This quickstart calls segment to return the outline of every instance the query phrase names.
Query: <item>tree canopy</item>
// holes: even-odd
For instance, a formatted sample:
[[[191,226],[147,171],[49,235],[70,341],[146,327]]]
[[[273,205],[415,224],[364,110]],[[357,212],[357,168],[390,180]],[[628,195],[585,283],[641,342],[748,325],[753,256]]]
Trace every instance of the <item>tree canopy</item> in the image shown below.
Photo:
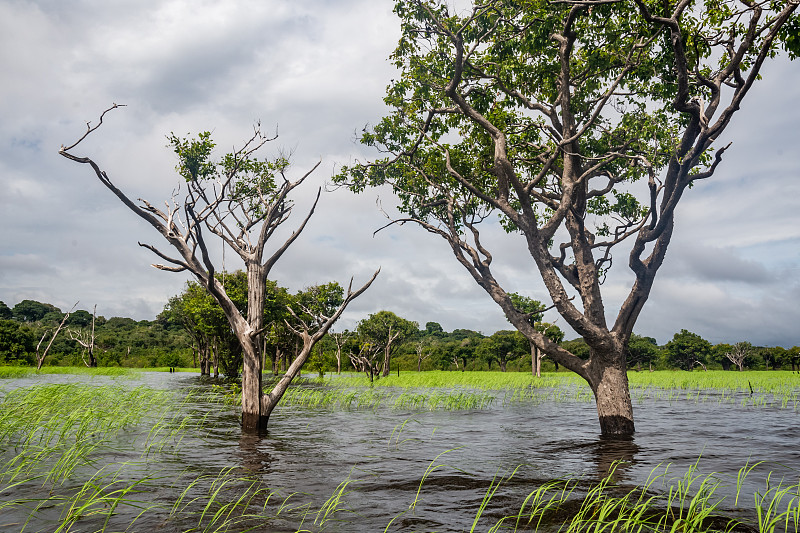
[[[385,155],[372,163],[345,166],[336,180],[357,191],[389,184],[398,198],[397,223],[413,222],[444,239],[461,265],[503,310],[510,322],[553,360],[584,377],[594,391],[604,434],[632,434],[633,416],[625,371],[627,344],[671,241],[677,205],[692,183],[712,177],[728,146],[714,146],[760,75],[763,63],[784,48],[793,59],[797,54],[795,2],[664,1],[531,1],[489,0],[457,13],[445,2],[430,0],[397,0],[394,10],[401,19],[402,36],[391,57],[401,75],[390,83],[384,100],[391,111],[374,127],[365,129],[360,140]],[[514,289],[496,279],[491,248],[482,231],[497,218],[508,232],[518,232],[556,310],[590,347],[586,361],[538,332],[512,295]],[[608,323],[601,287],[623,241],[634,280],[612,323]]]

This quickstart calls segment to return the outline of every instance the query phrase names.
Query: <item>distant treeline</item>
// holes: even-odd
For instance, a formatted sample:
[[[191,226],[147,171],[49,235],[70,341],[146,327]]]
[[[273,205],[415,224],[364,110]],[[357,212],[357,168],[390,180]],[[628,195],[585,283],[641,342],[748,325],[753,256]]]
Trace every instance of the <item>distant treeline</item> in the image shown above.
[[[488,336],[468,329],[457,329],[447,333],[437,322],[427,322],[424,328],[389,311],[380,311],[361,320],[354,331],[337,331],[325,336],[306,366],[306,372],[360,371],[377,378],[390,372],[417,370],[477,370],[532,371],[534,359],[528,341],[517,331],[503,330]],[[154,367],[197,367],[205,374],[239,375],[241,352],[221,310],[202,288],[190,281],[183,293],[170,299],[162,313],[152,321],[118,317],[94,316],[94,355],[99,366]],[[800,346],[791,348],[754,346],[746,342],[714,345],[693,332],[681,330],[665,345],[659,346],[653,338],[634,334],[629,345],[628,365],[632,370],[681,369],[686,370],[703,369],[800,370]],[[336,283],[313,286],[294,294],[272,282],[268,286],[265,322],[271,326],[263,333],[264,370],[279,373],[292,361],[299,347],[293,328],[302,322],[313,325],[316,317],[323,316],[342,299],[342,288]],[[51,304],[24,300],[11,307],[0,301],[0,365],[31,365],[36,363],[37,343],[41,352],[66,313]],[[45,365],[88,365],[87,348],[75,339],[86,337],[92,326],[93,313],[77,309],[70,314],[48,352]],[[563,340],[563,332],[551,324],[536,322],[549,337],[579,357],[588,358],[588,347],[581,339]],[[246,278],[242,272],[220,273],[237,305],[246,310]],[[545,357],[541,363],[542,371],[557,371],[559,366]]]
[[[130,318],[95,316],[94,354],[99,366],[153,367],[160,366],[191,366],[192,350],[186,334],[179,324],[173,324],[160,317],[153,321],[136,321]],[[53,305],[32,300],[23,300],[10,308],[0,300],[0,364],[11,365],[33,365],[36,361],[37,344],[43,339],[39,348],[40,352],[44,350],[52,334],[61,322],[66,312]],[[84,310],[75,310],[68,317],[63,328],[53,341],[44,365],[83,366],[87,360],[86,350],[79,342],[70,338],[91,331],[93,316],[91,312]]]

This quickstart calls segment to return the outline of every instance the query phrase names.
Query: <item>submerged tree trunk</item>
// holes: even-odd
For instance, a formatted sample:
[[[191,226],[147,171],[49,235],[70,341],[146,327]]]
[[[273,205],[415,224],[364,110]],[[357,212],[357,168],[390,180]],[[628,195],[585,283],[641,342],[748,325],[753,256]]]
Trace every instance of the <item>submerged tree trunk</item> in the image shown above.
[[[608,437],[625,437],[632,436],[634,432],[634,426],[633,411],[625,362],[623,353],[611,358],[604,364],[595,364],[589,367],[587,379],[595,397],[598,416],[602,435]]]
[[[90,337],[90,342],[88,348],[89,366],[95,368],[99,365],[98,364],[94,354],[95,336],[96,309],[96,303],[93,309],[92,323],[92,327]]]
[[[266,430],[269,414],[263,413],[262,370],[261,357],[259,351],[261,331],[263,324],[263,315],[265,291],[265,270],[259,262],[251,262],[247,263],[248,294],[247,321],[251,329],[237,335],[243,350],[242,395],[242,427],[244,431],[251,431],[260,432]],[[257,335],[250,334],[257,331]]]
[[[213,375],[214,379],[218,379],[219,375],[220,348],[219,340],[216,337],[212,344],[212,362],[214,374]]]
[[[535,377],[541,377],[541,363],[542,355],[533,342],[530,343],[531,349],[532,375]]]

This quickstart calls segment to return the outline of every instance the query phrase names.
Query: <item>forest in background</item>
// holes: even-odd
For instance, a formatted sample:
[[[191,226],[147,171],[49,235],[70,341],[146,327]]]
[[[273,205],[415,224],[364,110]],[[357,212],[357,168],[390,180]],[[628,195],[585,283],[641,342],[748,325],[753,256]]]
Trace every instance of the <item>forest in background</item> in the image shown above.
[[[424,326],[386,310],[366,316],[355,329],[331,332],[317,345],[304,370],[310,373],[361,371],[375,379],[399,370],[450,370],[473,371],[490,370],[535,372],[536,352],[517,330],[502,330],[489,335],[466,329],[444,330],[440,324],[428,321]],[[171,298],[154,321],[95,315],[93,351],[98,366],[198,368],[202,374],[239,377],[242,361],[241,349],[221,309],[201,286],[191,281],[182,293]],[[11,307],[0,301],[0,365],[34,365],[63,320],[63,326],[47,352],[44,365],[89,366],[87,341],[91,335],[93,313],[81,308],[68,313],[51,304],[24,299]],[[715,345],[684,328],[662,346],[652,337],[634,335],[629,346],[628,367],[633,370],[678,369],[684,370],[703,369],[800,370],[800,347],[754,346],[740,339]],[[293,327],[301,321],[314,324],[342,303],[343,289],[337,282],[312,286],[294,294],[271,281],[267,287],[264,323],[269,325],[263,340],[264,368],[277,374],[285,370],[301,347]],[[566,340],[558,326],[541,321],[541,303],[518,295],[518,305],[528,308],[533,325],[580,358],[588,358],[589,350],[582,339]],[[247,308],[247,284],[244,272],[218,273],[237,306],[245,313]],[[541,371],[557,371],[559,366],[547,358],[540,358]]]

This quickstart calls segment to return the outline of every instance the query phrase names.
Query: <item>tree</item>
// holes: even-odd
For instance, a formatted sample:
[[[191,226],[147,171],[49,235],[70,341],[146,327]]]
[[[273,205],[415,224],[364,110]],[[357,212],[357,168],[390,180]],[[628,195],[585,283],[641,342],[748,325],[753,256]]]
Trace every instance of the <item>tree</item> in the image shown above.
[[[648,366],[652,371],[652,363],[657,360],[660,351],[656,339],[648,337],[632,334],[628,344],[628,354],[626,359],[628,368],[635,367],[639,370],[643,364]]]
[[[445,334],[442,326],[437,322],[427,322],[425,331],[427,335],[436,336],[441,336]]]
[[[382,352],[383,356],[382,373],[383,377],[389,376],[390,366],[392,356],[405,339],[418,332],[418,323],[404,319],[389,311],[384,310],[378,312],[359,322],[357,332],[363,342]]]
[[[414,346],[417,360],[417,371],[421,373],[422,362],[427,359],[430,358],[433,352],[431,338],[433,337],[429,336],[423,339],[416,342]],[[432,324],[429,321],[428,324]]]
[[[712,177],[727,147],[713,148],[760,74],[764,63],[782,44],[793,59],[800,51],[794,2],[652,1],[535,0],[523,3],[506,0],[486,0],[457,15],[442,0],[396,0],[395,11],[401,19],[402,37],[392,57],[401,74],[388,85],[385,101],[392,111],[373,128],[366,128],[360,140],[388,156],[375,162],[344,167],[335,180],[358,192],[369,186],[391,186],[398,197],[400,214],[391,223],[413,222],[444,239],[460,264],[502,309],[510,322],[550,358],[584,378],[593,390],[603,435],[631,435],[635,429],[626,371],[627,345],[672,238],[677,204],[693,182]],[[555,309],[591,348],[588,360],[581,359],[537,331],[494,275],[491,247],[481,230],[498,213],[506,230],[519,233]],[[621,242],[627,242],[627,262],[635,278],[612,323],[608,323],[601,287]]]
[[[9,320],[13,317],[13,313],[11,309],[2,301],[0,301],[0,320]]]
[[[748,342],[738,342],[732,346],[731,350],[725,354],[728,360],[738,367],[739,371],[743,371],[744,366],[746,359],[752,356],[754,351],[753,346]]]
[[[488,362],[490,369],[492,361],[497,361],[502,372],[506,372],[507,363],[517,358],[526,353],[527,341],[518,331],[501,330],[496,332],[489,337],[482,340],[478,349],[481,356]]]
[[[347,342],[353,337],[354,333],[346,329],[341,332],[336,332],[330,331],[329,336],[333,339],[335,346],[335,356],[337,368],[337,374],[341,374],[341,368],[342,352]]]
[[[84,364],[88,367],[93,368],[98,366],[94,353],[95,343],[96,304],[93,309],[93,314],[89,315],[91,319],[91,330],[88,332],[82,329],[76,330],[68,328],[67,333],[70,339],[81,345],[86,351],[88,357],[88,361],[84,359]],[[86,311],[78,310],[65,322],[68,324],[78,324],[85,327],[87,324],[84,316],[79,316],[78,320],[72,320],[77,314],[82,312],[88,314]]]
[[[794,345],[792,348],[786,351],[786,355],[791,365],[792,371],[800,370],[800,347]]]
[[[712,362],[720,364],[725,371],[730,370],[732,363],[727,357],[726,355],[733,347],[731,344],[724,343],[713,345],[710,356]]]
[[[91,324],[95,316],[87,311],[79,309],[73,312],[69,318],[66,323],[67,326],[76,326],[80,328],[87,327]]]
[[[121,190],[114,185],[108,174],[92,158],[74,155],[72,151],[102,124],[106,113],[121,106],[114,105],[101,114],[97,126],[87,125],[87,131],[73,145],[61,147],[59,154],[75,162],[89,165],[99,180],[131,211],[154,227],[172,247],[177,256],[169,256],[150,244],[141,244],[165,262],[154,267],[171,272],[189,271],[221,307],[242,349],[243,355],[242,391],[242,427],[244,431],[265,431],[271,413],[319,340],[339,317],[349,303],[367,289],[379,272],[358,290],[352,290],[352,282],[342,303],[313,333],[307,326],[297,330],[303,345],[302,351],[271,392],[265,395],[262,390],[262,345],[265,285],[271,268],[302,232],[315,209],[321,190],[317,192],[315,202],[303,221],[287,239],[268,252],[267,243],[281,225],[287,221],[293,207],[288,195],[303,183],[319,163],[295,181],[288,179],[289,160],[282,156],[271,159],[257,159],[256,152],[272,139],[263,135],[257,125],[251,138],[239,149],[213,160],[212,155],[215,145],[209,132],[202,133],[195,139],[187,139],[171,134],[168,140],[178,158],[177,171],[185,183],[185,194],[181,200],[176,192],[163,210],[145,200],[135,203]],[[214,236],[238,255],[244,264],[247,275],[247,312],[242,314],[215,275],[217,270],[209,254],[209,236]]]
[[[32,329],[27,325],[11,320],[0,319],[0,361],[10,364],[29,364],[33,362],[33,356],[36,341]]]
[[[474,360],[478,357],[482,343],[485,338],[482,334],[471,330],[457,329],[452,332],[451,336],[455,341],[444,347],[445,356],[450,355],[443,362],[443,369],[448,367],[453,363],[457,370],[465,371],[468,363]]]
[[[527,313],[528,317],[527,319],[530,325],[535,328],[537,323],[540,323],[543,313],[546,308],[541,302],[517,293],[510,293],[509,296],[514,307],[522,312]],[[531,364],[532,374],[537,377],[541,377],[541,362],[542,354],[533,342],[530,342]]]
[[[78,304],[78,302],[76,302],[69,312],[63,315],[63,317],[57,327],[45,329],[36,347],[37,371],[40,370],[49,351],[61,330],[62,330],[71,313]],[[41,351],[42,343],[49,338],[49,340],[43,351]]]
[[[784,363],[787,357],[787,350],[779,345],[775,347],[768,347],[761,350],[761,355],[764,360],[766,369],[769,370],[770,366],[774,370],[779,370]]]
[[[23,300],[15,305],[12,311],[15,319],[22,322],[35,322],[43,320],[48,313],[58,313],[58,317],[56,321],[61,320],[62,316],[60,310],[56,307],[50,304],[43,303],[33,300]]]
[[[708,358],[711,354],[712,350],[711,344],[700,336],[683,328],[680,332],[675,334],[672,339],[665,346],[665,353],[669,362],[674,366],[687,371],[691,370],[694,366],[699,365],[704,368]]]

